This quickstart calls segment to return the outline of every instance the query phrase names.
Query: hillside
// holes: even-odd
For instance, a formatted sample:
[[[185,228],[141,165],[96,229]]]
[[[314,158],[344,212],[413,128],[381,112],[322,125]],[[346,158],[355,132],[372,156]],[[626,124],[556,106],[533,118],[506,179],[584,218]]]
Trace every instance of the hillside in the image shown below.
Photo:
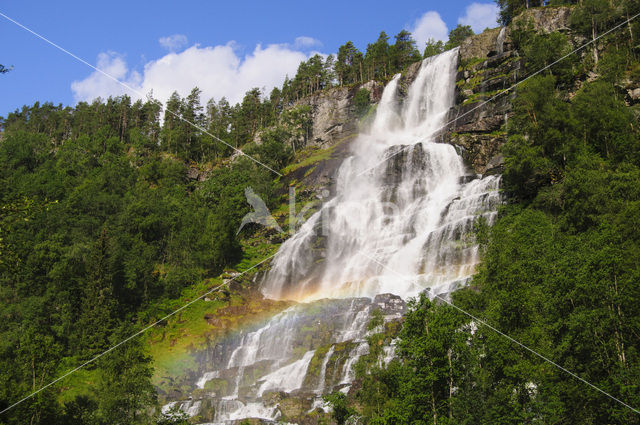
[[[635,1],[585,1],[578,5],[514,9],[515,1],[501,4],[505,26],[455,40],[419,54],[409,33],[395,36],[386,56],[364,55],[349,41],[335,59],[303,61],[297,75],[267,97],[257,89],[248,92],[240,105],[230,105],[224,99],[201,105],[198,88],[184,99],[175,93],[160,121],[161,108],[154,100],[133,102],[126,96],[71,107],[37,104],[20,109],[0,121],[0,301],[0,410],[153,323],[148,331],[0,416],[0,424],[207,423],[250,419],[250,423],[505,423],[640,423],[640,338],[640,22],[629,18],[640,12]],[[410,210],[416,217],[451,179],[456,188],[439,211],[435,235],[447,235],[411,251],[405,241],[385,240],[385,247],[396,247],[419,266],[421,279],[433,270],[434,278],[415,292],[350,290],[351,280],[341,277],[353,265],[347,248],[332,257],[331,236],[308,236],[304,221],[325,211],[335,219],[343,196],[364,193],[379,179],[384,201],[420,205]],[[259,195],[283,231],[251,222],[239,231],[244,215],[252,212],[246,188]],[[285,352],[288,357],[248,360],[251,335],[265,331],[275,346],[255,346]],[[445,112],[432,127],[408,126],[412,110]],[[385,160],[356,165],[367,149]],[[338,297],[321,285],[347,282]],[[376,149],[376,131],[395,142]],[[403,216],[413,231],[424,224],[413,216]],[[365,217],[372,230],[394,229],[392,218],[378,229]],[[360,285],[365,288],[373,271],[366,269]],[[378,237],[359,229],[358,240]],[[419,94],[426,107],[410,105]],[[284,264],[285,253],[301,271]],[[449,80],[442,69],[454,64]],[[208,131],[195,131],[189,120]],[[354,169],[340,167],[352,160]]]

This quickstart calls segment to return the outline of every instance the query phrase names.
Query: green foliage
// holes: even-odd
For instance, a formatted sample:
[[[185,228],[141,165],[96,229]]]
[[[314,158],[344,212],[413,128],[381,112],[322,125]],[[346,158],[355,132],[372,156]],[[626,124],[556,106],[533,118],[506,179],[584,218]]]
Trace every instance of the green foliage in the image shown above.
[[[283,127],[275,127],[264,131],[261,135],[261,143],[247,150],[247,154],[258,158],[263,163],[273,169],[278,170],[282,169],[285,165],[289,163],[293,156],[293,149],[287,144],[288,138],[288,133]]]
[[[348,85],[363,80],[362,75],[362,63],[364,58],[361,52],[354,46],[353,42],[349,41],[339,48],[335,67],[335,71],[340,85]]]
[[[422,294],[418,299],[411,301],[397,345],[398,360],[394,360],[385,368],[374,366],[369,369],[369,373],[362,376],[362,385],[356,396],[362,408],[361,413],[369,424],[396,424],[428,422],[445,423],[452,418],[454,409],[453,386],[460,387],[463,382],[464,370],[463,362],[468,361],[469,348],[466,343],[470,336],[466,318],[452,308],[444,306],[437,307]],[[380,317],[374,316],[369,326],[379,326]]]
[[[638,115],[627,105],[619,87],[638,61],[625,38],[618,36],[599,46],[597,65],[590,55],[534,77],[519,87],[512,102],[513,113],[508,122],[508,141],[502,150],[505,158],[504,183],[510,195],[493,228],[480,221],[474,227],[484,259],[470,286],[451,295],[453,304],[631,406],[640,405],[640,302],[640,288],[636,283],[640,273],[640,157]],[[423,296],[411,304],[397,343],[397,357],[386,368],[377,367],[372,361],[357,370],[361,386],[356,394],[358,413],[368,424],[432,423],[437,424],[605,423],[616,424],[640,423],[636,413],[494,331],[443,303],[434,304]],[[549,64],[569,48],[564,34],[537,35],[523,26],[515,33],[525,66],[530,70]],[[596,67],[600,78],[575,84],[583,70]],[[504,2],[515,9],[527,6],[517,2]],[[592,4],[585,1],[585,22]],[[612,2],[620,11],[625,2]],[[369,343],[380,343],[373,334]]]
[[[353,409],[349,407],[347,399],[345,394],[338,391],[336,391],[327,395],[323,396],[324,401],[330,404],[333,410],[332,415],[336,421],[338,425],[343,425],[348,418],[354,413]]]
[[[386,78],[392,70],[390,60],[390,52],[389,37],[383,30],[374,44],[368,44],[364,60],[367,73],[367,79],[371,79],[382,80]]]
[[[573,49],[566,36],[562,33],[554,32],[549,34],[530,34],[527,40],[520,40],[522,47],[522,54],[526,71],[531,74],[537,71],[545,68],[553,64],[546,72],[547,75],[556,75],[558,85],[569,87],[574,83],[575,73],[574,69],[578,60],[578,55],[571,55],[559,62],[555,63],[559,59],[571,52]]]
[[[556,80],[553,75],[533,77],[521,88],[514,102],[514,116],[509,125],[511,135],[504,149],[506,166],[505,173],[505,185],[520,199],[534,199],[540,188],[561,181],[566,169],[588,154],[595,154],[614,163],[628,162],[639,165],[639,133],[636,118],[610,82],[598,81],[585,85],[569,103],[561,100],[556,88]]]
[[[458,24],[455,28],[450,31],[448,40],[444,47],[445,51],[459,46],[467,37],[474,35],[474,33],[470,26]]]
[[[403,30],[395,36],[395,43],[390,48],[390,54],[392,67],[397,70],[401,70],[410,64],[421,60],[422,56],[417,48],[416,43],[409,32],[405,30]]]
[[[167,107],[177,115],[166,114],[164,126],[158,123],[159,111],[154,102],[132,104],[126,96],[90,104],[80,103],[73,109],[36,104],[12,113],[4,120],[0,151],[0,301],[5,307],[0,312],[0,408],[7,406],[95,356],[129,334],[120,328],[133,332],[138,322],[151,323],[175,308],[170,301],[180,296],[185,288],[218,274],[226,267],[237,262],[243,255],[236,232],[242,217],[249,209],[243,191],[250,186],[269,203],[273,203],[272,174],[252,162],[241,158],[223,167],[192,163],[227,156],[230,150],[212,148],[203,133],[184,123],[184,118],[225,137],[235,134],[247,136],[268,121],[267,107],[255,91],[247,94],[245,105],[233,108],[222,102],[209,102],[207,115],[199,104],[199,92],[196,88],[186,99],[173,95]],[[155,401],[148,358],[130,342],[90,366],[78,379],[68,378],[18,406],[0,420],[6,423],[148,423]],[[279,143],[265,153],[269,160],[287,157],[289,148]],[[188,180],[187,172],[194,169],[209,175],[206,183]],[[303,112],[290,113],[292,122],[302,122]]]
[[[354,105],[357,116],[362,116],[366,113],[369,108],[370,104],[370,91],[364,88],[360,88],[356,93],[353,100]]]
[[[101,375],[100,383],[97,389],[97,405],[96,416],[98,424],[148,424],[152,417],[148,407],[154,405],[156,401],[156,391],[150,382],[152,370],[149,364],[151,359],[145,355],[139,340],[134,339],[122,347],[119,352],[103,358],[100,365]],[[120,342],[128,334],[120,332],[117,338],[113,338],[112,343]]]
[[[444,43],[440,40],[436,41],[433,39],[429,39],[426,44],[423,54],[423,58],[427,58],[444,52],[445,48]]]

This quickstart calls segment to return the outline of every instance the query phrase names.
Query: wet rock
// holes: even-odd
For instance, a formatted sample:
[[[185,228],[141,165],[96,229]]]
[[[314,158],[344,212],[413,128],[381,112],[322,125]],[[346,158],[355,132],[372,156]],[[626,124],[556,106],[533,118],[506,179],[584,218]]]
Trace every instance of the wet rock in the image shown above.
[[[408,89],[411,84],[416,78],[419,72],[421,66],[421,62],[417,62],[408,66],[406,70],[403,72],[401,77],[398,83],[398,94],[401,99],[407,96]]]
[[[406,311],[406,304],[404,300],[400,297],[392,294],[380,294],[375,296],[373,303],[378,308],[382,311],[385,316],[396,316],[398,317],[403,316]]]
[[[495,44],[500,33],[500,29],[496,29],[468,38],[460,48],[460,59],[461,69],[458,74],[456,104],[449,112],[447,128],[438,136],[441,142],[453,144],[474,172],[480,174],[499,172],[501,164],[489,163],[499,152],[506,139],[504,127],[511,112],[512,91],[506,91],[518,81],[518,76],[521,70],[521,60],[515,51],[507,50],[500,53],[494,49],[501,47],[511,47],[507,30],[502,33],[505,38],[504,43]]]

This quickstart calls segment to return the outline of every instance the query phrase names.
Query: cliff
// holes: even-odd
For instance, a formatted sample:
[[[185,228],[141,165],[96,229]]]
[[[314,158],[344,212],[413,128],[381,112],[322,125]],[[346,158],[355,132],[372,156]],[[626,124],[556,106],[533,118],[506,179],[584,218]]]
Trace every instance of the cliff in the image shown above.
[[[460,148],[462,155],[475,172],[481,174],[501,172],[502,160],[500,150],[506,139],[505,125],[511,113],[512,90],[505,92],[523,78],[522,63],[518,52],[515,48],[512,37],[516,29],[525,26],[537,33],[547,33],[567,30],[569,25],[570,7],[547,8],[526,10],[507,27],[492,29],[466,39],[462,44],[459,51],[460,61],[457,83],[456,104],[449,114],[449,124],[441,139]]]

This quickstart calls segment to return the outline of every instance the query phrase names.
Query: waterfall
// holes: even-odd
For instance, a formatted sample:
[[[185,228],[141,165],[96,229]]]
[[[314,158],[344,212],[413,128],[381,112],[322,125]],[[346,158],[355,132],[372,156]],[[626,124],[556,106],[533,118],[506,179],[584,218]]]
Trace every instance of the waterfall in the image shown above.
[[[504,53],[504,43],[506,35],[506,27],[502,27],[497,37],[496,42],[496,50],[498,54],[500,54]]]
[[[223,423],[249,417],[276,420],[281,414],[269,393],[307,394],[308,409],[319,407],[318,396],[336,389],[346,392],[355,377],[353,367],[359,358],[369,352],[366,336],[371,311],[382,306],[386,318],[399,317],[404,311],[404,300],[426,290],[430,296],[449,293],[471,277],[479,260],[478,248],[473,236],[474,223],[483,216],[489,224],[494,220],[500,199],[498,192],[499,176],[483,177],[470,173],[453,146],[435,142],[453,104],[458,53],[457,49],[424,60],[405,97],[401,98],[401,75],[395,75],[385,88],[369,131],[360,135],[353,143],[351,155],[342,162],[336,177],[336,195],[302,225],[298,232],[282,244],[261,284],[261,291],[267,298],[296,300],[301,302],[275,316],[265,324],[246,331],[231,341],[219,343],[216,359],[194,384],[201,391],[214,391],[202,397],[211,399],[213,423]],[[394,355],[394,346],[384,348],[379,364],[387,364]],[[194,417],[194,402],[182,403]]]
[[[321,367],[319,377],[317,389],[316,391],[321,394],[324,392],[326,379],[326,372],[328,363],[333,355],[335,347],[332,345],[329,350],[326,354]]]
[[[372,297],[380,293],[393,293],[406,299],[430,287],[433,294],[446,293],[470,277],[478,261],[477,248],[472,242],[471,232],[476,219],[482,215],[491,221],[498,201],[498,177],[469,179],[462,159],[451,145],[433,142],[434,137],[444,124],[449,110],[453,104],[458,50],[452,50],[424,60],[403,104],[397,99],[398,75],[385,88],[371,132],[360,136],[354,144],[352,156],[345,160],[338,172],[335,197],[313,216],[299,234],[284,243],[273,261],[271,269],[261,287],[266,297],[304,301],[323,298]],[[321,241],[325,247],[320,258],[309,248]]]

